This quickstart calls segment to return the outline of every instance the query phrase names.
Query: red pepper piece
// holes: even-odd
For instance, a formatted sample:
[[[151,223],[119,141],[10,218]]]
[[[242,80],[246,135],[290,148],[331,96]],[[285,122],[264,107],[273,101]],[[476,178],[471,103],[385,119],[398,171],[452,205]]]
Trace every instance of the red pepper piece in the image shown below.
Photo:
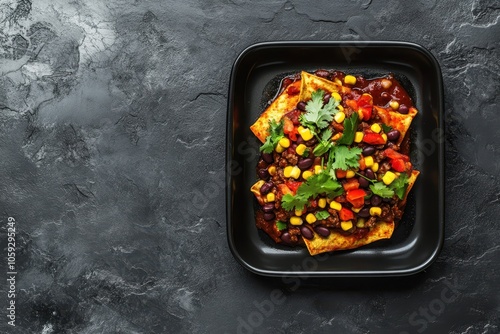
[[[348,181],[343,184],[343,187],[345,191],[353,190],[354,189],[358,189],[359,187],[359,183],[357,179],[355,178],[349,178]]]
[[[342,221],[346,221],[354,219],[354,213],[350,210],[344,207],[340,210],[339,215],[339,216]]]
[[[356,208],[363,206],[364,202],[364,197],[366,196],[366,192],[362,189],[354,189],[348,191],[346,197],[349,202]]]
[[[386,143],[386,142],[383,137],[379,134],[375,133],[365,133],[363,137],[363,141],[368,144],[373,145],[382,145]]]
[[[392,159],[390,162],[392,169],[393,169],[398,172],[404,172],[406,168],[405,163],[403,159]]]
[[[387,148],[384,152],[385,156],[391,159],[401,159],[406,162],[410,162],[410,158],[406,155],[400,153],[391,148]]]
[[[373,100],[372,95],[364,93],[366,94],[362,94],[362,95],[357,102],[358,108],[362,110],[363,115],[362,119],[366,121],[370,119],[372,115],[373,104]]]
[[[285,183],[286,185],[293,193],[295,195],[297,190],[302,183],[303,182],[295,181],[289,181]]]

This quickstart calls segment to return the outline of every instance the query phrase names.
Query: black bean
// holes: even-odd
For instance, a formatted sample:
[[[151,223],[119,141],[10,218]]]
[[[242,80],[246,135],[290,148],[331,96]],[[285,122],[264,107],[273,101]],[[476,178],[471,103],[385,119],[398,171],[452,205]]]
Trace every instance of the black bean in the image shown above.
[[[261,156],[264,161],[268,163],[272,163],[273,161],[273,157],[272,153],[262,153]]]
[[[370,216],[369,208],[367,207],[362,208],[357,214],[359,217],[366,218]]]
[[[298,144],[301,144],[305,142],[300,135],[298,136],[297,137],[296,143]]]
[[[298,107],[296,108],[302,111],[305,111],[306,109],[306,103],[304,101],[300,101],[301,102],[298,102],[296,107]]]
[[[313,232],[306,226],[301,226],[300,231],[301,229],[301,233],[304,238],[311,240],[314,236]]]
[[[267,203],[262,206],[262,210],[267,213],[271,212],[273,211],[275,207],[273,203]]]
[[[324,104],[326,104],[330,101],[331,95],[332,94],[328,93],[324,95],[323,100]]]
[[[291,237],[290,233],[289,232],[285,232],[281,235],[281,239],[284,243],[288,244],[292,244],[293,243]]]
[[[318,226],[313,229],[318,233],[318,234],[324,237],[328,237],[330,234],[330,230],[327,228],[322,226]]]
[[[300,159],[302,160],[298,161],[297,165],[301,170],[305,170],[309,169],[312,165],[314,161],[310,158],[306,158],[304,159]]]
[[[366,178],[360,176],[358,179],[359,185],[362,188],[368,188],[370,183],[369,182],[369,181],[365,179]]]
[[[391,129],[387,134],[387,136],[388,140],[393,141],[395,141],[399,139],[400,135],[400,131],[399,131],[396,129]]]
[[[260,188],[260,192],[262,195],[266,195],[272,189],[274,185],[272,182],[267,182]]]
[[[329,78],[327,77],[331,74],[326,70],[320,69],[321,70],[317,70],[313,73],[317,76],[324,78]]]
[[[372,180],[375,179],[375,175],[373,171],[369,168],[365,170],[365,176],[370,179]]]
[[[371,155],[375,153],[375,147],[371,146],[365,146],[362,151],[363,156],[367,156]]]
[[[270,175],[267,169],[259,169],[258,174],[260,178],[261,179],[267,181],[269,179]]]
[[[267,212],[269,213],[264,213],[264,215],[263,216],[266,221],[270,221],[274,219],[275,218],[275,214],[272,212]]]
[[[408,114],[409,110],[409,109],[406,105],[402,104],[399,107],[398,111],[402,114]]]
[[[370,203],[371,201],[371,205],[375,206],[379,206],[382,202],[382,198],[381,197],[377,195],[373,195],[371,198]]]

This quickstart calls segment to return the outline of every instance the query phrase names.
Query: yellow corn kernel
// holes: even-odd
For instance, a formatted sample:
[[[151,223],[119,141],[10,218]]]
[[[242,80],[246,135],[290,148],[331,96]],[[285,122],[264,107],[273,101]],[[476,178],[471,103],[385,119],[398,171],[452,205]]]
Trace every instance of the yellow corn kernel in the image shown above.
[[[365,165],[368,168],[372,167],[374,163],[374,159],[373,156],[366,156],[368,157],[364,157]]]
[[[301,171],[299,167],[295,166],[292,169],[291,173],[291,177],[295,179],[298,179],[300,177],[301,173]]]
[[[356,227],[361,228],[363,228],[365,225],[365,220],[364,218],[360,218],[357,220]]]
[[[272,165],[268,168],[268,171],[271,176],[277,175],[276,174],[276,166]]]
[[[338,105],[337,108],[340,112],[344,112],[345,109],[344,108],[342,105]]]
[[[351,170],[347,170],[346,173],[346,178],[353,178],[355,176],[355,172]]]
[[[371,207],[369,211],[371,216],[380,216],[382,212],[381,208],[379,207]]]
[[[323,170],[321,166],[319,165],[315,165],[314,168],[314,173],[317,174],[321,173]]]
[[[291,177],[291,174],[294,166],[286,166],[283,171],[284,176],[287,178]]]
[[[327,203],[326,204],[326,199],[324,198],[320,198],[318,201],[318,206],[321,208],[325,208]]]
[[[307,141],[313,138],[313,133],[307,128],[300,127],[299,126],[298,131],[304,141]]]
[[[382,181],[387,185],[391,184],[395,179],[396,178],[396,174],[390,171],[387,171],[382,178]]]
[[[356,132],[354,138],[354,142],[358,143],[362,142],[364,135],[364,133],[362,132]]]
[[[342,98],[339,93],[335,92],[334,92],[330,95],[337,101],[341,101],[342,99]]]
[[[281,153],[286,149],[278,143],[275,149],[275,150],[277,153]]]
[[[303,144],[299,144],[296,148],[295,150],[298,155],[302,156],[305,152],[305,151],[307,148],[307,146]]]
[[[377,172],[379,168],[379,164],[376,162],[374,162],[371,168],[373,172]]]
[[[382,79],[381,82],[382,87],[385,89],[387,89],[391,87],[392,85],[392,81],[388,79]]]
[[[267,194],[266,197],[267,202],[274,202],[275,200],[275,194],[271,192]]]
[[[399,103],[397,101],[393,100],[389,102],[389,104],[392,109],[394,110],[398,110],[399,108]]]
[[[306,221],[310,224],[311,224],[317,221],[317,219],[314,214],[310,213],[306,215]]]
[[[357,111],[359,118],[359,119],[363,119],[364,115],[362,109],[358,109]]]
[[[353,223],[350,221],[343,221],[342,220],[341,225],[342,230],[346,231],[350,230],[353,226]]]
[[[284,137],[280,139],[278,143],[282,146],[282,147],[287,148],[290,146],[290,140],[288,138]]]
[[[335,82],[339,85],[341,86],[342,85],[342,81],[338,78],[335,78],[334,81]]]
[[[381,135],[385,142],[387,142],[388,139],[387,134],[384,133]]]
[[[354,76],[350,75],[346,75],[344,79],[344,83],[347,84],[352,85],[356,84],[356,78]]]
[[[304,224],[303,223],[303,222],[302,218],[296,216],[292,216],[290,219],[290,223],[293,225],[297,225],[296,226]]]
[[[381,126],[377,123],[373,123],[375,124],[372,124],[370,128],[373,132],[378,133],[380,133],[382,129],[381,130]],[[281,144],[281,139],[280,142]]]
[[[302,173],[302,177],[306,180],[312,176],[313,174],[313,172],[308,170],[307,170]]]
[[[334,116],[334,120],[338,123],[342,123],[344,121],[345,117],[346,116],[344,112],[340,111]]]
[[[362,206],[358,208],[352,207],[351,210],[356,213],[359,213],[362,208]]]
[[[330,208],[335,210],[339,211],[343,208],[342,207],[341,203],[335,201],[331,201],[330,204]]]
[[[294,214],[295,212],[295,216],[301,216],[303,214],[303,210],[297,209],[295,209]]]

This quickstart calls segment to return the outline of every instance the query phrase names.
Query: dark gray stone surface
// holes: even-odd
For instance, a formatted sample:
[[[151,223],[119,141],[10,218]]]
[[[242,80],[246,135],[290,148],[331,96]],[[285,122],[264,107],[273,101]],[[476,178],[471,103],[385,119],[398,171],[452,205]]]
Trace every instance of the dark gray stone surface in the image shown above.
[[[497,0],[343,1],[214,1],[53,1],[7,0],[0,3],[0,239],[1,248],[0,333],[236,333],[431,333],[500,333],[500,252],[498,220],[500,213],[500,65],[499,60],[500,6]],[[224,157],[227,90],[231,66],[238,53],[252,43],[270,40],[406,40],[426,46],[438,59],[444,72],[446,124],[446,243],[437,261],[423,273],[409,278],[361,280],[301,280],[299,289],[285,285],[278,279],[259,278],[245,270],[233,259],[226,242],[224,180]],[[8,216],[16,219],[16,327],[8,326],[7,241]],[[280,305],[269,303],[281,290]]]

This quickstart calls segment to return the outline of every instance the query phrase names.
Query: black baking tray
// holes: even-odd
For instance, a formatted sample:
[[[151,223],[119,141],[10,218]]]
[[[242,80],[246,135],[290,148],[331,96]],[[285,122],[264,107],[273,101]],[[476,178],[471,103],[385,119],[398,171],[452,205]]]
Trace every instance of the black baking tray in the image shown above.
[[[229,246],[234,256],[243,267],[257,274],[269,276],[333,277],[338,276],[398,276],[414,274],[426,268],[436,259],[442,246],[444,237],[444,117],[442,76],[438,62],[430,52],[416,44],[404,42],[351,42],[281,41],[254,44],[242,51],[235,61],[231,73],[228,98],[226,164],[227,235]],[[277,92],[282,77],[305,70],[311,72],[318,69],[331,69],[364,76],[368,78],[393,73],[410,94],[419,113],[413,121],[411,129],[411,158],[415,168],[421,172],[410,194],[403,218],[390,239],[378,241],[357,249],[310,256],[305,247],[290,247],[276,244],[266,235],[256,228],[254,218],[255,200],[249,189],[257,179],[255,168],[258,160],[260,143],[249,128]]]

